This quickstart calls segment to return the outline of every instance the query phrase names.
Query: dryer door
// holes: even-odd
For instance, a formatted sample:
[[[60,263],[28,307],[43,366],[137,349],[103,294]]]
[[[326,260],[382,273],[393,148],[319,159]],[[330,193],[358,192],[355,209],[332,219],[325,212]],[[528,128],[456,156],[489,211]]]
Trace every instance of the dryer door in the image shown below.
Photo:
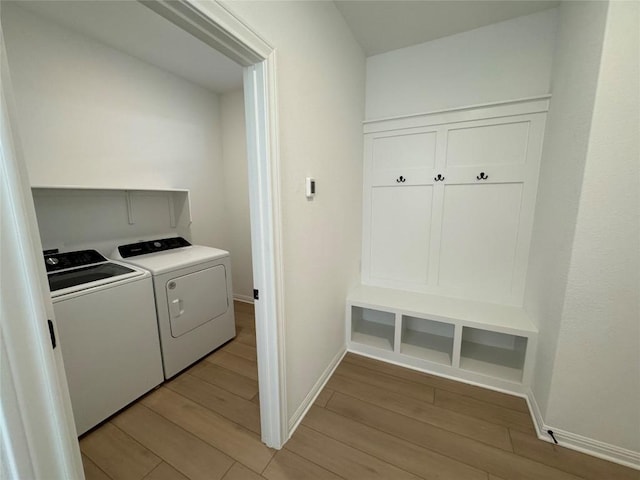
[[[165,285],[167,297],[171,334],[174,339],[208,322],[225,313],[229,307],[227,297],[226,269],[224,265],[216,265],[216,266],[171,279]]]

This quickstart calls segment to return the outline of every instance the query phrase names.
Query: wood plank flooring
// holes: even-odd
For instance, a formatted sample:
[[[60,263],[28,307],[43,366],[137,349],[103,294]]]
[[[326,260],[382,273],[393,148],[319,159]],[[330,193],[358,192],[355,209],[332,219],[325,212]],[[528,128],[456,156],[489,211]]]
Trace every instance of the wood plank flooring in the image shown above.
[[[314,479],[393,480],[640,480],[640,472],[538,440],[525,401],[519,398],[417,372],[348,353],[288,443],[278,452],[260,443],[260,427],[254,319],[252,305],[235,302],[237,338],[124,410],[80,439],[86,479],[91,480],[310,480]]]

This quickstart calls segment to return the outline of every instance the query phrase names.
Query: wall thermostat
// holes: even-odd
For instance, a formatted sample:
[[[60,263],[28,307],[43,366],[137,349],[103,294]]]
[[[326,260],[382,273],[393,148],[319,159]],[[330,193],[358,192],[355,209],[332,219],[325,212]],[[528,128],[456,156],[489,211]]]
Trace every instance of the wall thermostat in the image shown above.
[[[306,195],[307,198],[312,198],[315,196],[316,190],[316,184],[315,179],[310,177],[306,177],[305,187]]]

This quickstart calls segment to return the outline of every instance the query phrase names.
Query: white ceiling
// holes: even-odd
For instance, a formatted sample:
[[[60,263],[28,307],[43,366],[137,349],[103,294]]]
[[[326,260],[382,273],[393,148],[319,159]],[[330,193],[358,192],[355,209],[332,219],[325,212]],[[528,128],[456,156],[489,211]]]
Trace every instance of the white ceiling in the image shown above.
[[[174,73],[216,93],[223,93],[242,87],[242,67],[136,1],[127,0],[89,1],[67,0],[18,0],[23,8],[142,60]],[[336,4],[367,56],[385,52],[450,35],[557,6],[559,1],[497,0],[439,0],[335,0]]]
[[[64,0],[48,1],[19,1],[19,5],[28,10],[51,20],[67,28],[81,33],[120,51],[174,73],[216,93],[221,93],[242,87],[242,67],[183,30],[136,1],[72,1]]]
[[[561,2],[551,1],[501,0],[497,1],[477,0],[425,0],[421,1],[391,0],[334,0],[336,5],[367,56],[378,54],[470,30],[494,23],[533,13],[557,6]]]

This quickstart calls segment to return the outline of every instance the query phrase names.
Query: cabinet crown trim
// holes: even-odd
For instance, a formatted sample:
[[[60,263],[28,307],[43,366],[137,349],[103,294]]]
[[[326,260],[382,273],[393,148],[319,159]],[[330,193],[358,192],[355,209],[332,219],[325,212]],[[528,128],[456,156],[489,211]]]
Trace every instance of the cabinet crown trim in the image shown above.
[[[450,109],[440,110],[386,118],[367,120],[363,121],[363,129],[365,134],[398,129],[442,124],[447,123],[496,118],[507,116],[545,112],[549,111],[550,94],[546,95],[489,103],[458,107]]]
[[[47,190],[56,191],[72,190],[79,191],[109,191],[154,192],[166,192],[189,193],[189,189],[165,187],[155,187],[134,185],[124,186],[112,186],[90,185],[32,185],[31,188],[36,191],[43,191]]]

